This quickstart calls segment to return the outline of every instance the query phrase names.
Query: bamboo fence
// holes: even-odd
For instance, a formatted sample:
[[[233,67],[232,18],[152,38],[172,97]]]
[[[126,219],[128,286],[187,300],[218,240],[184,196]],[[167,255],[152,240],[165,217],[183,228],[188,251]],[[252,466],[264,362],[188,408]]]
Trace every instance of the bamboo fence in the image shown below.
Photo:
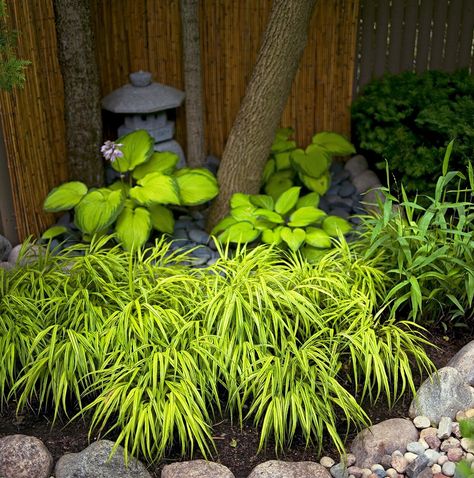
[[[19,32],[18,56],[31,61],[24,90],[0,94],[1,119],[6,146],[19,238],[40,233],[52,222],[52,216],[42,212],[42,202],[50,189],[68,178],[63,112],[63,87],[58,63],[52,0],[9,0],[10,25]],[[359,0],[319,0],[311,24],[308,42],[281,123],[295,129],[298,143],[305,146],[316,131],[329,130],[350,135],[349,107],[352,99]],[[271,0],[203,0],[200,4],[200,16],[206,140],[208,153],[220,156],[248,82],[271,7]],[[181,58],[181,26],[179,12],[179,0],[91,0],[93,24],[96,41],[102,96],[128,82],[128,73],[142,69],[151,71],[156,81],[183,89]],[[185,112],[183,106],[176,111],[176,139],[185,147]]]

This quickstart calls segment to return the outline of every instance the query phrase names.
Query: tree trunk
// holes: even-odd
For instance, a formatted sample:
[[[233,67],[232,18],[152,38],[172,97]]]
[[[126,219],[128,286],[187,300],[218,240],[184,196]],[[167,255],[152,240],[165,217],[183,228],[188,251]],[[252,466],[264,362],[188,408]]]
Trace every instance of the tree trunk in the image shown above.
[[[59,59],[64,85],[65,118],[66,132],[66,142],[70,175],[70,179],[83,181],[89,186],[100,186],[103,182],[103,169],[100,153],[100,146],[102,139],[102,126],[98,69],[96,61],[95,44],[92,31],[90,13],[90,5],[88,0],[54,0],[54,6],[57,35]]]
[[[262,173],[277,129],[306,43],[309,26],[316,0],[274,0],[268,23],[252,75],[239,111],[228,138],[220,165],[218,176],[221,192],[211,207],[208,223],[209,230],[228,212],[230,197],[237,192],[256,194],[260,189]]]
[[[181,0],[182,41],[183,49],[183,63],[185,90],[186,94],[185,103],[187,138],[187,164],[191,167],[203,167],[205,160],[205,148],[203,118],[203,99],[201,69],[200,40],[199,25],[199,0]]]

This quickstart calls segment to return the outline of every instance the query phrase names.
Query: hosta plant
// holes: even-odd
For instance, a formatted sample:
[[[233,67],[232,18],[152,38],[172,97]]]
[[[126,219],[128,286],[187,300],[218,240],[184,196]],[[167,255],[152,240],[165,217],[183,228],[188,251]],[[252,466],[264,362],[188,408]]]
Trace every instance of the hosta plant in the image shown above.
[[[110,160],[113,168],[120,173],[120,179],[108,187],[88,189],[84,183],[77,181],[68,182],[50,191],[44,203],[44,209],[48,212],[56,212],[74,209],[74,221],[86,240],[95,234],[104,234],[114,227],[117,239],[126,250],[141,248],[146,242],[152,229],[166,233],[172,233],[174,229],[174,220],[172,212],[166,205],[194,206],[204,203],[217,196],[218,188],[215,177],[206,169],[198,168],[194,169],[184,168],[175,170],[179,159],[176,154],[169,152],[154,152],[154,141],[147,131],[139,130],[123,136],[115,142],[107,141],[101,150],[105,157]],[[50,238],[65,231],[57,228],[47,231],[45,238]]]
[[[336,133],[328,132],[321,132],[313,136],[311,144],[305,149],[296,148],[296,142],[290,139],[293,131],[290,127],[278,131],[271,149],[270,158],[265,167],[263,177],[264,191],[275,199],[283,192],[295,185],[304,185],[308,190],[316,192],[321,195],[326,193],[330,185],[330,175],[329,170],[333,156],[344,156],[355,152],[354,146],[342,136]]]
[[[319,202],[319,196],[316,191],[300,197],[301,187],[292,187],[280,195],[276,201],[269,195],[250,195],[238,193],[232,196],[230,214],[218,223],[212,231],[221,242],[242,243],[250,242],[260,239],[263,243],[272,244],[295,251],[300,250],[310,260],[316,259],[320,254],[322,250],[330,248],[333,244],[331,239],[351,231],[351,225],[345,219],[335,216],[329,216],[323,211],[317,207]]]

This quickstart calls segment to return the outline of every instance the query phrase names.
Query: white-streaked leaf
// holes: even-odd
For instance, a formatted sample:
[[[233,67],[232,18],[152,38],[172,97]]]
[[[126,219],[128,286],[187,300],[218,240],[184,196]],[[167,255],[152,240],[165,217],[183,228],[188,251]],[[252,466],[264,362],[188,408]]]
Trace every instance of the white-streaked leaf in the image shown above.
[[[164,174],[172,174],[174,171],[179,161],[179,156],[172,152],[154,152],[148,161],[140,165],[135,168],[132,174],[133,178],[138,180],[149,174],[154,172],[158,172]]]
[[[149,210],[152,227],[161,232],[172,234],[174,230],[175,221],[172,213],[169,209],[164,206],[157,204],[153,205],[148,207]]]
[[[300,187],[292,187],[280,195],[275,204],[275,208],[274,208],[276,212],[283,215],[288,213],[292,209],[295,207],[297,202],[299,198],[299,194],[301,189]]]
[[[299,228],[293,229],[288,228],[290,227],[282,227],[281,232],[281,237],[283,241],[287,244],[292,251],[298,250],[305,240],[306,235],[304,230]]]
[[[129,193],[131,198],[135,200],[140,204],[148,206],[154,204],[180,204],[180,200],[178,186],[174,177],[160,173],[151,173],[148,174],[137,182],[138,186],[131,188]]]
[[[330,132],[320,132],[313,136],[312,143],[324,147],[330,154],[339,156],[343,156],[355,153],[356,151],[353,145],[345,138],[341,135],[336,133]]]
[[[219,191],[216,178],[211,174],[203,174],[198,170],[193,170],[186,174],[181,174],[175,178],[178,185],[181,204],[190,206],[202,204],[212,199],[217,195]]]
[[[121,190],[117,190],[113,191],[107,188],[102,188],[89,191],[75,208],[75,222],[78,227],[83,233],[91,235],[107,228],[115,221],[121,212],[124,205],[124,198]]]
[[[343,218],[336,216],[327,216],[323,221],[322,227],[327,234],[332,237],[336,237],[340,234],[346,234],[352,230],[352,226],[348,221]]]
[[[306,230],[306,236],[305,240],[307,244],[311,246],[316,248],[323,249],[330,248],[332,244],[331,243],[331,237],[323,229],[317,228],[308,227]]]
[[[219,235],[219,240],[223,242],[241,243],[245,243],[254,241],[260,235],[260,231],[256,230],[251,223],[244,221],[232,225],[226,229],[223,233]]]
[[[304,227],[317,222],[327,215],[325,212],[315,207],[307,206],[296,210],[292,213],[289,219],[288,225],[291,227]]]
[[[129,251],[141,248],[146,242],[149,236],[151,228],[151,220],[149,211],[145,208],[141,207],[136,207],[135,209],[125,208],[123,210],[117,219],[116,228],[117,237],[124,249]]]
[[[75,207],[86,194],[88,190],[87,186],[83,183],[78,181],[71,181],[63,184],[51,190],[45,200],[43,207],[46,212],[57,212],[71,209],[71,208]]]
[[[123,152],[123,157],[117,157],[111,164],[116,171],[122,172],[132,171],[139,165],[146,162],[149,159],[153,152],[154,140],[146,130],[138,130],[127,134],[115,140],[115,144],[123,144],[118,148]]]

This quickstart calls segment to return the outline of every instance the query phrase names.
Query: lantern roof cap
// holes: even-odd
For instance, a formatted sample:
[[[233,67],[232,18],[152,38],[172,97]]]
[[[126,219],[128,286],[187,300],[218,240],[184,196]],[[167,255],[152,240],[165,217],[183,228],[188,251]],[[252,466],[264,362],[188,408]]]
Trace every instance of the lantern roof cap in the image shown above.
[[[113,91],[101,100],[103,109],[116,113],[133,114],[144,114],[157,112],[178,107],[182,104],[186,93],[175,88],[152,81],[152,76],[151,72],[140,71],[129,74],[130,83],[123,86]]]

